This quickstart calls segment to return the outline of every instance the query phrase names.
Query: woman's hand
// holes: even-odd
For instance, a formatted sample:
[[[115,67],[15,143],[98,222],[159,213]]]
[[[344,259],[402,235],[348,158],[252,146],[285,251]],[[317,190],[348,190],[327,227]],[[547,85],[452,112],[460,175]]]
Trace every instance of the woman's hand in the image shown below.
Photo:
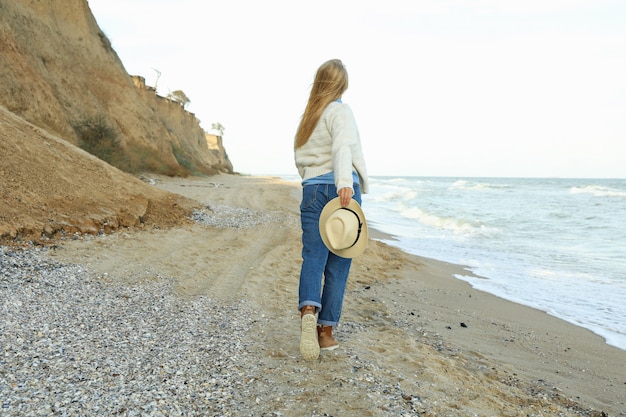
[[[348,206],[353,195],[353,191],[351,188],[345,187],[338,190],[338,196],[339,196],[342,207],[346,207]]]

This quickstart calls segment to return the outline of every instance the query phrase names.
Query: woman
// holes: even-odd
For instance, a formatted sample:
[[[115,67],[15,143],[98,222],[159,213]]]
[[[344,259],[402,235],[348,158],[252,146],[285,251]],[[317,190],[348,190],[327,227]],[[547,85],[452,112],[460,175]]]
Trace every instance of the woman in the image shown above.
[[[338,197],[342,207],[348,207],[352,198],[361,204],[361,193],[368,192],[368,179],[357,126],[350,107],[340,101],[348,86],[348,74],[341,60],[333,59],[322,64],[317,71],[307,105],[296,133],[294,148],[295,163],[302,178],[303,195],[300,207],[302,228],[303,258],[299,286],[299,309],[301,313],[301,328],[300,351],[305,360],[317,360],[321,349],[334,350],[338,345],[332,334],[333,327],[337,325],[341,314],[344,295],[352,259],[339,256],[329,251],[320,237],[319,220],[321,211],[328,202]]]

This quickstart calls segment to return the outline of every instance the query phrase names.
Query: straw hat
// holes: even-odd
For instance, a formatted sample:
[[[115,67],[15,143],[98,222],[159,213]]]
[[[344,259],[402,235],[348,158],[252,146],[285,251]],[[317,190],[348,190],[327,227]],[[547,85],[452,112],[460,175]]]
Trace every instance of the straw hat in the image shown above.
[[[330,251],[339,256],[346,258],[353,258],[360,255],[365,249],[368,239],[368,228],[364,214],[360,206],[356,200],[352,199],[347,207],[341,207],[340,199],[337,197],[327,203],[320,214],[319,227],[321,237],[324,243]]]

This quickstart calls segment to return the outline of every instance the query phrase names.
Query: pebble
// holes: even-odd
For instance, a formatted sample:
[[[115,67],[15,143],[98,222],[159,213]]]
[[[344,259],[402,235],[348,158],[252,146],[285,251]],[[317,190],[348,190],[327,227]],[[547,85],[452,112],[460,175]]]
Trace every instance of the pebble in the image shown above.
[[[259,323],[270,322],[269,318],[259,315],[243,300],[225,305],[208,297],[182,298],[175,295],[171,277],[157,276],[157,280],[133,286],[110,282],[106,276],[96,276],[81,265],[59,263],[48,255],[55,247],[27,245],[21,248],[0,246],[0,415],[4,417],[23,416],[94,416],[111,415],[134,416],[199,416],[282,415],[281,410],[302,410],[308,389],[306,382],[311,372],[325,372],[304,366],[296,359],[276,349],[266,357],[261,356],[251,337]],[[342,368],[349,371],[335,375],[332,384],[337,393],[348,391],[373,407],[371,415],[437,415],[438,403],[420,396],[423,392],[407,392],[392,369],[384,369],[357,349],[345,347]],[[209,227],[247,228],[270,223],[292,228],[279,212],[212,205],[193,213],[192,220]],[[367,331],[368,323],[342,322],[344,336],[354,338]],[[271,379],[275,368],[288,383],[278,386]],[[406,320],[396,320],[393,325],[403,328],[414,326]],[[460,410],[450,412],[449,416],[468,415]],[[314,410],[307,415],[330,415]]]
[[[272,406],[281,402],[283,407],[301,408],[294,402],[302,392],[302,387],[291,391],[266,383],[268,359],[258,357],[259,348],[251,346],[250,331],[256,322],[269,320],[253,312],[244,299],[228,306],[206,297],[185,299],[175,295],[171,277],[158,276],[155,281],[132,286],[109,282],[106,276],[95,276],[80,265],[59,263],[49,256],[54,246],[26,245],[21,248],[0,246],[0,416],[90,416],[113,415],[136,416],[229,416],[250,415],[251,408],[263,415],[283,415]],[[351,378],[338,382],[374,397],[373,403],[386,402],[385,408],[405,411],[414,407],[402,399],[399,387],[391,388],[385,382],[386,371],[354,354],[347,357],[347,366],[355,371]],[[209,227],[248,228],[270,223],[290,228],[281,212],[259,211],[246,208],[212,205],[193,212],[192,220]],[[283,372],[289,370],[296,376],[307,377],[297,361],[282,354]],[[343,329],[347,334],[364,331],[363,324],[346,322]]]
[[[205,296],[190,300],[174,296],[171,280],[164,277],[159,282],[133,286],[106,283],[92,276],[80,265],[61,264],[48,257],[49,248],[37,246],[25,248],[0,247],[0,412],[1,416],[76,415],[86,416],[107,415],[231,415],[242,400],[249,377],[245,366],[247,353],[246,335],[252,323],[244,305],[220,305]]]
[[[233,207],[215,204],[217,205],[207,205],[202,210],[197,209],[193,211],[191,218],[197,223],[207,226],[239,228],[250,228],[265,224],[275,224],[279,225],[284,224],[287,220],[282,212],[274,211],[260,211],[243,207]],[[295,223],[290,226],[298,226]]]

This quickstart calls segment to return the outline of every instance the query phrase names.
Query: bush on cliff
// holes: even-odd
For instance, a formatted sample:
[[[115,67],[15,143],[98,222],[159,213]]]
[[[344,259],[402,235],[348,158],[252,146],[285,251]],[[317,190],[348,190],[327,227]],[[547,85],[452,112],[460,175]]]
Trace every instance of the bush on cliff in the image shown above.
[[[110,125],[106,116],[101,114],[83,116],[71,124],[79,136],[79,147],[111,165],[123,171],[134,174],[142,172],[151,172],[171,176],[188,176],[190,170],[185,166],[164,163],[156,150],[136,143],[131,143],[123,146],[116,129]]]

